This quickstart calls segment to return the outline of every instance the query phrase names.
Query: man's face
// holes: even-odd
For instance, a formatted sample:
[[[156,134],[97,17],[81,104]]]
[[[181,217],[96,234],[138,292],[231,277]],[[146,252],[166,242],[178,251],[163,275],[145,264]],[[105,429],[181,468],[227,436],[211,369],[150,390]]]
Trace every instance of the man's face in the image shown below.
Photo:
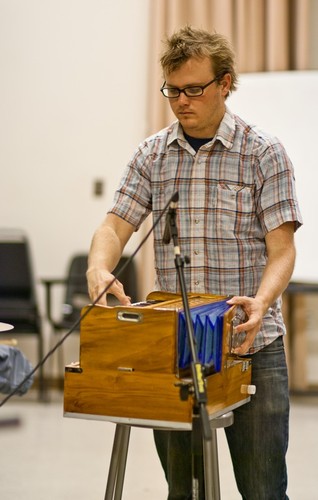
[[[220,81],[216,81],[204,89],[203,95],[196,97],[187,97],[184,93],[180,93],[179,97],[168,99],[173,112],[180,122],[185,132],[192,137],[205,138],[213,137],[224,115],[225,109],[225,99],[230,87],[231,77],[227,73]],[[206,57],[201,59],[191,58],[179,68],[166,76],[166,87],[176,87],[183,90],[186,87],[199,86],[203,86],[215,78],[212,69],[210,59]]]

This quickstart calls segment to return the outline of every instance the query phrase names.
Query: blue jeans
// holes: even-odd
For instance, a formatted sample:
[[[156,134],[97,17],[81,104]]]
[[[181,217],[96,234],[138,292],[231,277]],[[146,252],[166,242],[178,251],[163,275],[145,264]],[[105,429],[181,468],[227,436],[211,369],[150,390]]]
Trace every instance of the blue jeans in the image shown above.
[[[283,341],[280,337],[271,344],[252,356],[252,383],[256,385],[256,394],[252,396],[251,402],[241,406],[234,411],[234,424],[225,429],[231,455],[237,486],[243,500],[289,500],[286,494],[287,484],[286,455],[288,443],[289,411],[289,402],[288,379]],[[191,433],[182,431],[160,431],[154,430],[154,434],[157,450],[167,479],[169,491],[168,500],[191,500],[192,493],[191,442]],[[204,500],[203,492],[199,500]]]

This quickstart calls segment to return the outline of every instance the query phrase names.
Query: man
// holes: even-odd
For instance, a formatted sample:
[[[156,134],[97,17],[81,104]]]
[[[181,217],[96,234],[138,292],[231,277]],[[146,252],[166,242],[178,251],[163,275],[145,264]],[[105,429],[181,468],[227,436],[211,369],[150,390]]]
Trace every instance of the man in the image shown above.
[[[183,254],[190,256],[192,262],[184,268],[187,291],[234,296],[228,303],[243,306],[248,320],[237,327],[237,332],[246,332],[245,340],[236,350],[237,355],[252,355],[252,382],[258,389],[251,402],[234,411],[234,423],[226,432],[238,488],[244,500],[286,500],[287,477],[285,457],[288,443],[289,408],[287,370],[282,338],[285,332],[281,311],[281,296],[292,274],[295,260],[294,232],[302,223],[295,192],[293,168],[283,147],[278,140],[252,127],[230,112],[225,103],[230,92],[236,89],[237,81],[232,48],[224,37],[186,26],[168,39],[161,59],[164,81],[161,92],[167,98],[177,119],[171,126],[146,139],[139,147],[128,166],[115,196],[115,201],[104,222],[94,235],[89,258],[88,281],[91,298],[95,299],[113,278],[111,273],[118,261],[129,238],[151,211],[155,220],[175,190],[179,193],[177,216],[179,243]],[[162,431],[155,431],[155,441],[169,486],[169,500],[191,499],[191,441],[189,432]],[[154,241],[157,288],[174,292],[179,290],[172,246],[162,244],[164,220],[155,228]],[[110,290],[125,305],[131,303],[120,282],[115,281]]]

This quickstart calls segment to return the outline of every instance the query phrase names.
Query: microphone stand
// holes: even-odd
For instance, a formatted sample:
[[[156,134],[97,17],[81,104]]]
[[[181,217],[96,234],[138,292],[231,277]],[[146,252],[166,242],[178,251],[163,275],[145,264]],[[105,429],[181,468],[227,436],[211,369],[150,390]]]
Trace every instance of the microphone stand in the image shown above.
[[[198,358],[194,333],[184,275],[184,263],[190,260],[186,257],[184,260],[181,255],[178,240],[178,231],[176,221],[176,203],[178,200],[178,193],[175,193],[166,216],[166,225],[163,239],[163,243],[168,244],[172,239],[174,247],[175,262],[181,293],[190,348],[191,356],[191,369],[193,385],[193,399],[192,426],[192,500],[199,500],[199,472],[201,468],[202,458],[202,439],[209,441],[213,440],[206,406],[207,401],[206,386],[202,366]],[[184,399],[183,390],[181,386],[181,398]],[[207,490],[205,498],[209,500],[209,493]]]

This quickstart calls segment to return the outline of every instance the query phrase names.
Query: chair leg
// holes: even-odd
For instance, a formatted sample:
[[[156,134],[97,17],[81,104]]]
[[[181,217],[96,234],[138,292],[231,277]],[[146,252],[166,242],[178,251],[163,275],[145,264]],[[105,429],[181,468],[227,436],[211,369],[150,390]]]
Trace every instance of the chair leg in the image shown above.
[[[48,371],[51,378],[55,375],[55,366],[57,363],[57,378],[58,384],[57,388],[62,391],[64,390],[64,371],[65,367],[64,358],[63,344],[62,343],[50,358],[50,362],[49,364]],[[49,332],[49,349],[52,350],[56,345],[63,337],[63,332],[58,329],[54,329],[53,325],[50,325]]]
[[[48,397],[46,387],[44,373],[44,368],[42,364],[39,368],[39,382],[38,395],[39,401],[46,402]],[[38,356],[39,362],[41,362],[43,358],[44,354],[43,341],[42,331],[39,335],[38,340]]]
[[[62,392],[64,389],[64,380],[63,378],[65,365],[63,344],[62,343],[59,347],[57,354],[58,360],[58,378],[59,388]],[[63,335],[63,332],[59,332],[59,339],[60,341]]]

